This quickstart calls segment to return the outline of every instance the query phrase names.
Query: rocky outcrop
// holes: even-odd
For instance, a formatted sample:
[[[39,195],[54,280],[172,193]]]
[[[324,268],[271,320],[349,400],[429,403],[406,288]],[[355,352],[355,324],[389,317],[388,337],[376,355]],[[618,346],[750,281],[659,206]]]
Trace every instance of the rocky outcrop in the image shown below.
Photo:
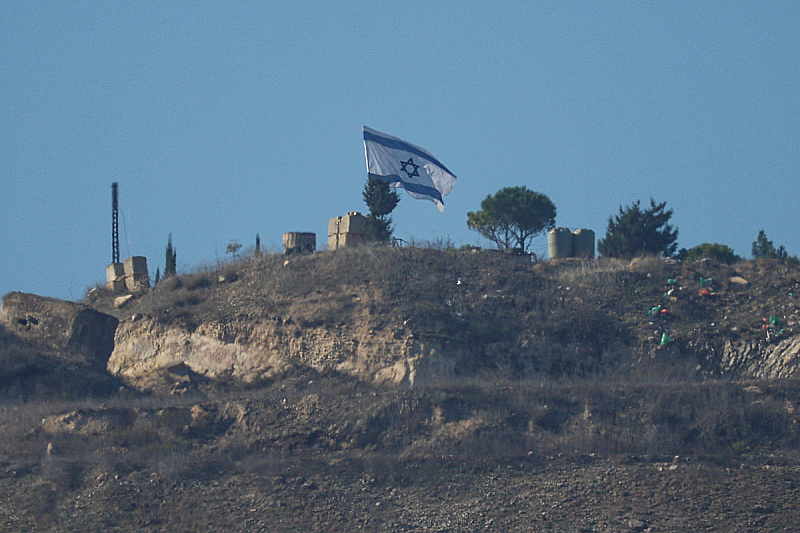
[[[70,302],[28,294],[13,292],[3,296],[0,314],[0,395],[22,401],[50,399],[77,399],[95,395],[104,396],[114,393],[122,383],[107,372],[106,363],[112,351],[117,319],[82,305]]]
[[[319,371],[334,371],[356,376],[366,381],[397,384],[411,384],[444,376],[453,373],[453,363],[440,356],[440,347],[423,344],[406,331],[360,331],[356,328],[304,327],[282,323],[205,323],[193,331],[162,324],[152,317],[122,320],[117,331],[115,348],[108,362],[108,370],[128,383],[139,388],[148,388],[163,380],[169,369],[184,364],[194,373],[216,380],[231,379],[248,383],[274,378],[293,368],[309,367]]]
[[[729,341],[725,343],[719,363],[722,373],[741,377],[761,379],[774,379],[800,376],[800,338],[792,337],[776,343],[755,342],[733,343]]]
[[[118,321],[115,317],[102,313],[82,304],[18,292],[12,292],[3,296],[0,312],[0,321],[6,330],[27,341],[48,349],[83,354],[105,361],[113,351],[115,333]]]

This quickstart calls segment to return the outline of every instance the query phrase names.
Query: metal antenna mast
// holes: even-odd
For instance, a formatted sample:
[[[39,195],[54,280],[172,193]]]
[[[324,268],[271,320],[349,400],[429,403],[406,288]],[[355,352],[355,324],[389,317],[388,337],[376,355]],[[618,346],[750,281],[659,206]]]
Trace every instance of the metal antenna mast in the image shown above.
[[[112,186],[112,263],[119,263],[119,235],[118,212],[118,183],[113,181]]]

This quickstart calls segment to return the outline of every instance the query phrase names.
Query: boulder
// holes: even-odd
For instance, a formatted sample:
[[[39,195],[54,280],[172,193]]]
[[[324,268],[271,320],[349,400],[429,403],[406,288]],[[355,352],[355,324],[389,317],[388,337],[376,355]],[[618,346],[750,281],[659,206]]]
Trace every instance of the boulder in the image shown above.
[[[125,295],[114,298],[113,307],[117,309],[121,308],[129,301],[133,298],[133,295],[129,294]]]
[[[20,292],[12,292],[3,296],[0,311],[0,321],[6,330],[31,343],[50,349],[83,354],[100,359],[107,359],[114,349],[114,337],[118,322],[115,317],[102,313],[82,304]]]

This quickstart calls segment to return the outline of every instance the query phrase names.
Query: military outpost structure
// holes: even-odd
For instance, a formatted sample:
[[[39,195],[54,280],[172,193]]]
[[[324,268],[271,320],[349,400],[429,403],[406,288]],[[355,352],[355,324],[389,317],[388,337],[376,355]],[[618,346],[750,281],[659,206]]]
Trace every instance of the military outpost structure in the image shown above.
[[[119,248],[118,201],[118,182],[113,182],[112,187],[112,263],[106,267],[106,289],[113,292],[129,292],[150,287],[149,275],[146,258],[142,256],[132,256],[120,263]]]
[[[568,228],[558,227],[551,229],[548,233],[548,253],[550,259],[575,258],[594,258],[595,254],[595,236],[594,231],[587,229],[580,229],[572,230]]]
[[[283,246],[285,255],[290,255],[304,253],[313,253],[316,249],[316,233],[298,232],[289,232],[283,234]]]
[[[370,234],[366,216],[357,212],[351,212],[343,216],[330,218],[328,229],[328,249],[332,250],[363,245],[375,241]]]

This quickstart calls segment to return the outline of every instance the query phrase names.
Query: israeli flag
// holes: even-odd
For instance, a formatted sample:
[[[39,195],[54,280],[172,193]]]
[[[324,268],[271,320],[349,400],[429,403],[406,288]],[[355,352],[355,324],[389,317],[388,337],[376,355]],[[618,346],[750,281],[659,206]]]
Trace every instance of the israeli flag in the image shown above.
[[[363,131],[367,168],[369,177],[387,180],[392,188],[404,188],[414,199],[426,199],[434,202],[442,213],[444,209],[442,197],[451,191],[456,178],[450,171],[431,154],[420,147],[364,126]]]

